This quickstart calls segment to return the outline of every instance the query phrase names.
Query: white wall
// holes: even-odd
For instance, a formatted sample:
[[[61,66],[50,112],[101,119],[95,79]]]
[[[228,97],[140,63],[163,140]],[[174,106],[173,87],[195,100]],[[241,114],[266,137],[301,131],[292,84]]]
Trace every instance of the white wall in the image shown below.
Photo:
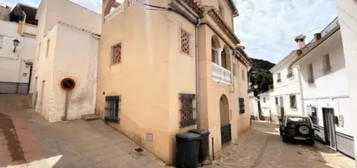
[[[37,14],[37,18],[43,23],[39,24],[40,31],[40,35],[44,35],[54,27],[58,21],[62,21],[71,25],[78,27],[83,28],[97,34],[101,34],[101,16],[97,13],[81,6],[72,2],[68,0],[42,0]]]
[[[50,47],[49,54],[46,58],[46,45],[42,46],[39,62],[37,89],[38,91],[38,101],[36,109],[47,119],[52,122],[60,121],[65,112],[65,92],[60,85],[60,81],[64,78],[70,77],[76,81],[76,85],[75,89],[69,92],[68,119],[78,119],[84,114],[94,114],[95,105],[96,83],[96,76],[98,49],[98,39],[90,33],[84,32],[65,25],[58,24],[48,33],[48,37],[43,40],[43,44],[46,44],[47,40],[50,39]],[[42,81],[45,81],[45,86],[42,90]]]
[[[22,36],[17,32],[18,28],[18,24],[14,22],[11,22],[0,20],[0,40],[2,40],[1,44],[0,53],[0,82],[9,82],[24,83],[28,83],[29,79],[29,73],[30,67],[25,64],[27,62],[32,62],[33,58],[35,54],[35,37]],[[14,46],[12,41],[17,38],[20,42],[20,43],[16,50],[16,53],[13,53]]]
[[[354,0],[337,0],[337,9],[340,21],[344,50],[345,57],[346,61],[346,65],[348,81],[349,91],[351,98],[352,110],[357,112],[357,77],[356,79],[357,69],[356,67],[357,63],[357,48],[356,44],[357,38],[357,29],[356,31],[357,23],[357,2]],[[353,119],[357,119],[357,114],[354,112]],[[354,128],[357,128],[357,122],[354,123]],[[355,130],[354,136],[357,137],[357,130]],[[357,146],[357,141],[355,141],[355,146]],[[354,151],[357,152],[357,150]]]
[[[299,70],[295,67],[293,67],[293,76],[289,78],[287,77],[288,73],[288,68],[292,63],[295,59],[296,57],[295,53],[292,53],[289,55],[272,68],[271,71],[273,74],[274,88],[272,92],[270,94],[272,101],[271,105],[272,113],[280,116],[280,110],[279,106],[283,106],[285,114],[298,115],[304,115],[302,106],[301,91],[299,75]],[[290,105],[290,95],[295,95],[296,97],[296,102],[297,104],[296,108],[291,108]],[[275,98],[278,97],[279,99],[279,103],[277,106],[275,103]],[[278,76],[279,72],[281,77],[281,81],[279,83],[278,80]],[[280,104],[280,97],[284,98],[283,99],[283,104]]]

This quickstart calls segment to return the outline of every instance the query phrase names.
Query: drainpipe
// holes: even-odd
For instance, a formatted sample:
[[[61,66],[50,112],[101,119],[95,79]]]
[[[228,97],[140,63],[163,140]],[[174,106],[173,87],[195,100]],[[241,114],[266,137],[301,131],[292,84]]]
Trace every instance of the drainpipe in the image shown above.
[[[200,82],[199,76],[200,72],[199,67],[199,36],[199,27],[201,23],[201,21],[199,17],[195,26],[195,59],[196,77],[196,110],[197,124],[197,128],[200,128],[200,93],[199,89],[200,89]]]

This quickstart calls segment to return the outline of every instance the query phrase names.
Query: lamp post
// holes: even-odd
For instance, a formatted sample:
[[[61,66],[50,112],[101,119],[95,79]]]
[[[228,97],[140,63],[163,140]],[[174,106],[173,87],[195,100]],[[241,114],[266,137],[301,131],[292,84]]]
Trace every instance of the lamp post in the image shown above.
[[[14,47],[13,52],[14,54],[16,52],[16,48],[17,48],[20,42],[18,39],[14,39],[13,42]]]

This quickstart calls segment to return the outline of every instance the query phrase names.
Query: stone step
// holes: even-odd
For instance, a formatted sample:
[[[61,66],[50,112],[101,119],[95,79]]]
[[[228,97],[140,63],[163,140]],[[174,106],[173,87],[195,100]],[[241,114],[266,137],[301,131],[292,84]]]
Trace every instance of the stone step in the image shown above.
[[[88,121],[97,120],[101,118],[97,115],[93,114],[85,114],[87,115],[82,115],[81,117],[83,120]]]

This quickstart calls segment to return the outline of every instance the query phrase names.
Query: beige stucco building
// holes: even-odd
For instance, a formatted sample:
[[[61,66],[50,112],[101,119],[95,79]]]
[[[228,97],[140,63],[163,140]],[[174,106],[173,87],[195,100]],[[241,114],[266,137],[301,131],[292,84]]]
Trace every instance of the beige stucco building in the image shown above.
[[[235,35],[233,31],[233,17],[238,16],[238,12],[231,0],[202,0],[198,2],[191,0],[167,0],[163,1],[151,0],[126,0],[121,4],[111,0],[103,0],[102,34],[100,44],[100,52],[98,62],[98,75],[96,112],[116,128],[169,164],[174,163],[175,151],[175,135],[197,127],[209,130],[210,136],[210,155],[214,154],[219,155],[223,145],[237,140],[238,135],[250,127],[250,115],[248,104],[248,85],[247,74],[250,62],[239,39]],[[214,152],[211,147],[214,143]]]
[[[39,22],[38,26],[37,49],[36,56],[34,59],[34,72],[32,78],[31,93],[33,93],[33,101],[36,111],[49,121],[54,122],[64,120],[79,119],[82,115],[89,114],[94,114],[96,93],[96,76],[99,40],[99,35],[101,31],[101,19],[100,15],[76,4],[68,0],[42,0],[36,17]],[[61,81],[66,78],[70,78],[74,80],[75,86],[73,90],[69,91],[64,90],[61,85]]]

